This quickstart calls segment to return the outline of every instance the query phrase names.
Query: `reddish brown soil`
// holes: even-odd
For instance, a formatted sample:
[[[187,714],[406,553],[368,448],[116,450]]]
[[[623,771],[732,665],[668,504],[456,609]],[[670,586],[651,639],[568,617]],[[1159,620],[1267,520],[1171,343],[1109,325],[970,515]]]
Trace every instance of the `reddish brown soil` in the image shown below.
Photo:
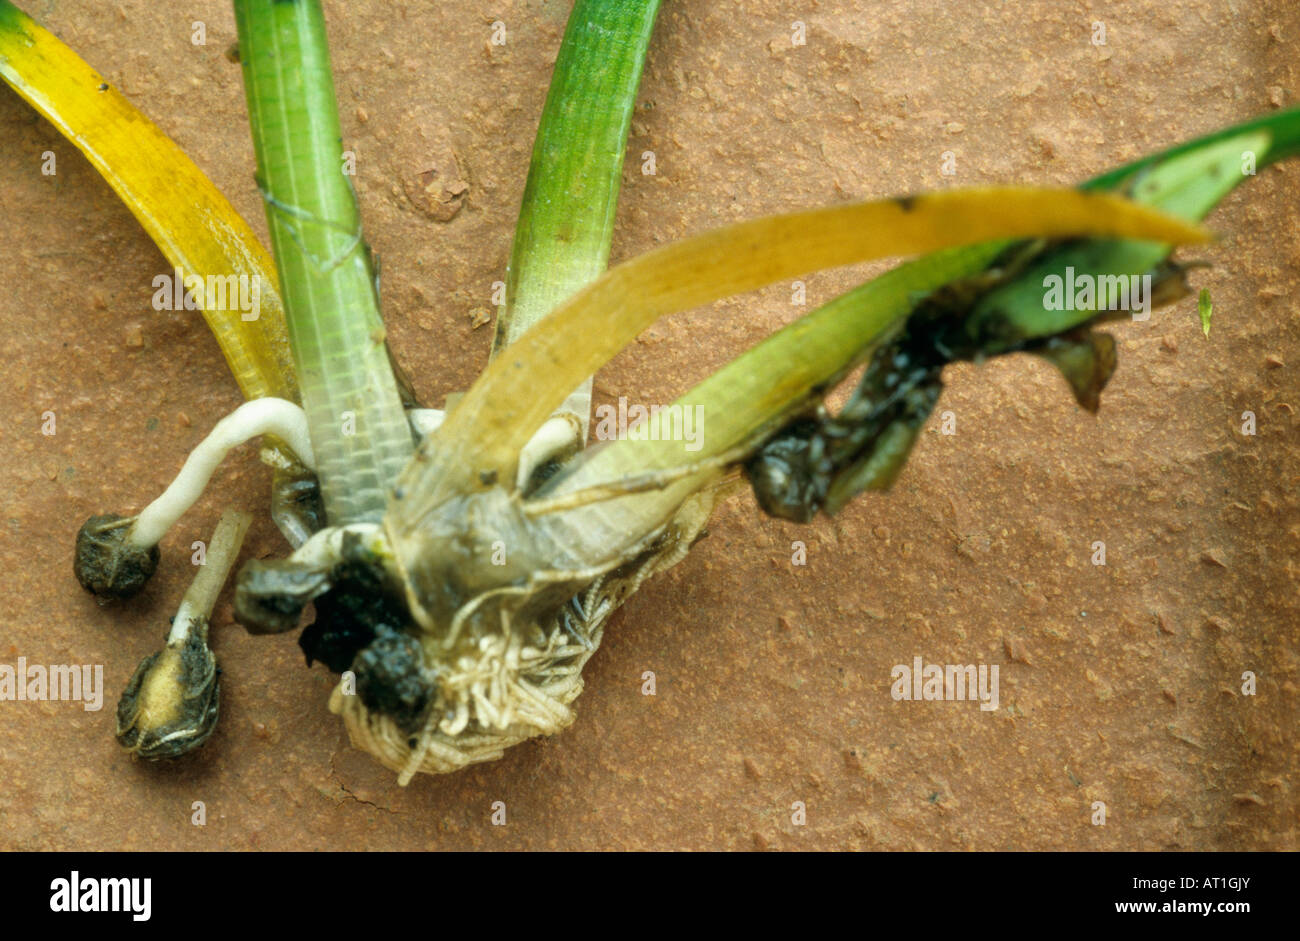
[[[152,311],[150,281],[167,263],[78,152],[7,90],[0,92],[0,317],[5,380],[0,395],[1,662],[104,664],[106,708],[88,713],[75,703],[0,703],[0,848],[491,848],[1296,849],[1298,488],[1298,165],[1270,169],[1232,195],[1211,219],[1224,241],[1202,253],[1215,267],[1193,277],[1215,297],[1214,333],[1203,339],[1192,299],[1116,330],[1122,361],[1096,418],[1079,410],[1048,365],[1024,356],[950,369],[941,408],[955,412],[958,433],[945,437],[933,420],[896,489],[806,528],[768,520],[746,495],[725,507],[692,557],[629,601],[590,667],[576,725],[558,738],[522,745],[497,763],[398,789],[393,775],[354,749],[325,707],[331,676],[305,667],[293,637],[250,638],[221,606],[213,634],[224,673],[221,727],[198,756],[167,766],[132,763],[113,742],[113,703],[140,658],[157,646],[191,571],[187,556],[230,501],[259,513],[247,551],[266,558],[285,551],[266,515],[270,475],[246,447],[223,468],[217,486],[166,541],[159,575],[135,603],[101,609],[71,576],[72,537],[88,514],[139,509],[239,395],[199,315]],[[614,259],[725,221],[830,202],[980,182],[1070,183],[1151,150],[1294,101],[1300,82],[1300,8],[1290,1],[940,4],[916,0],[825,0],[798,5],[808,45],[792,48],[790,3],[665,0],[633,126]],[[536,120],[568,7],[565,2],[438,3],[329,3],[338,91],[370,242],[382,257],[385,311],[394,347],[430,403],[467,386],[486,359],[491,327],[470,327],[506,262]],[[239,70],[223,57],[234,30],[227,2],[84,4],[30,1],[29,8],[175,138],[262,233]],[[598,396],[662,402],[799,313],[784,285],[663,322],[597,377]],[[932,662],[1000,664],[1002,709],[891,700],[890,669],[917,654]],[[810,308],[876,268],[828,272],[807,278]],[[486,44],[496,18],[509,27],[504,49]],[[191,20],[207,23],[208,45],[190,45]],[[39,174],[43,151],[58,154],[58,176]],[[792,541],[807,542],[808,565],[791,565]],[[507,826],[490,826],[490,804],[507,804]],[[1107,543],[1106,567],[1089,564],[1093,541]],[[1107,45],[1090,44],[1092,21],[1107,23]],[[1241,695],[1243,671],[1258,674],[1258,695]],[[44,411],[57,412],[57,435],[39,433]],[[1259,418],[1254,438],[1239,433],[1245,410]],[[657,696],[640,695],[645,670],[657,674]],[[642,152],[656,153],[657,176],[640,173]],[[194,801],[206,803],[206,827],[190,824]],[[956,176],[940,175],[945,150],[956,156]],[[1105,827],[1092,825],[1095,800],[1109,809]],[[806,803],[806,824],[792,824],[793,802]]]

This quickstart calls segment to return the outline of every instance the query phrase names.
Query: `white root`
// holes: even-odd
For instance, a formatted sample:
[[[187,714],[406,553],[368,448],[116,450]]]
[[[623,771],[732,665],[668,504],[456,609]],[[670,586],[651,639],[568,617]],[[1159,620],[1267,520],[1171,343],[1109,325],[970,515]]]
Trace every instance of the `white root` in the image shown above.
[[[441,425],[445,417],[445,411],[437,409],[423,409],[413,408],[407,410],[408,420],[414,430],[422,439],[438,429]]]
[[[647,578],[681,560],[706,523],[718,492],[708,488],[688,498],[665,529],[670,538],[635,571],[614,579],[565,571],[564,579],[593,579],[572,604],[538,624],[512,624],[505,605],[499,608],[501,627],[469,643],[457,642],[464,625],[488,599],[499,603],[511,590],[503,588],[469,600],[440,630],[439,643],[424,642],[426,672],[436,684],[437,700],[422,728],[408,733],[389,715],[368,710],[351,681],[341,680],[330,697],[329,709],[342,717],[352,742],[398,773],[399,784],[407,785],[417,773],[448,773],[469,765],[500,758],[506,748],[534,737],[557,734],[576,719],[572,704],[583,689],[582,669],[599,647],[607,619]],[[579,450],[586,433],[577,415],[561,411],[544,423],[521,451],[514,487],[522,492],[538,467]],[[318,532],[292,556],[294,560],[325,568],[339,559],[343,529]],[[408,410],[408,417],[416,434],[433,434],[441,424],[445,411]],[[382,544],[387,534],[373,524],[347,529]]]
[[[348,533],[360,536],[364,542],[370,542],[380,534],[380,525],[375,523],[361,522],[339,527],[328,527],[313,534],[305,543],[292,553],[289,560],[323,571],[331,569],[343,560],[342,549],[344,538]]]
[[[515,486],[520,491],[525,489],[534,470],[551,459],[572,453],[580,447],[586,432],[577,416],[568,412],[555,414],[543,424],[520,451]]]
[[[167,531],[197,501],[216,469],[231,449],[255,437],[268,434],[282,438],[308,469],[314,469],[314,459],[305,412],[298,405],[283,399],[267,397],[248,401],[217,423],[213,430],[190,454],[178,475],[162,494],[145,508],[135,519],[130,536],[130,543],[142,548],[155,546]]]
[[[440,710],[430,716],[423,728],[412,734],[403,731],[390,716],[368,710],[359,697],[341,680],[328,701],[332,712],[341,715],[353,745],[368,752],[398,774],[398,784],[407,785],[417,773],[441,774],[502,757],[504,749],[533,737],[559,733],[575,720],[571,705],[583,689],[582,669],[598,648],[609,616],[649,577],[679,562],[706,524],[720,491],[705,490],[689,498],[670,523],[669,537],[658,552],[636,570],[618,579],[599,577],[557,616],[542,625],[542,643],[524,641],[531,632],[503,620],[500,631],[479,639],[477,643],[447,651],[431,668],[437,679]]]

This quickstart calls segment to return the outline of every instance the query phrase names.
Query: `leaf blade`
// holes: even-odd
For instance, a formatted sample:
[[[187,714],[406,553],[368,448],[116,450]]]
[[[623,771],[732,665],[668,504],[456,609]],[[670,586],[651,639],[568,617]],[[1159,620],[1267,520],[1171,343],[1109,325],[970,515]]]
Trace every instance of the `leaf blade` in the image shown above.
[[[239,309],[203,309],[203,313],[246,399],[267,396],[297,399],[297,388],[274,265],[268,252],[233,207],[185,153],[165,134],[68,47],[7,0],[0,0],[0,77],[82,152],[118,195],[175,269],[202,277],[256,277],[261,285],[260,310],[256,320],[244,320]]]
[[[1144,239],[1172,243],[1202,242],[1208,238],[1200,228],[1104,193],[1022,187],[992,187],[944,192],[766,217],[727,226],[664,246],[610,269],[529,331],[492,362],[422,449],[421,458],[403,476],[403,487],[413,500],[407,507],[430,506],[456,490],[471,490],[498,479],[511,479],[518,451],[572,387],[594,372],[660,316],[811,271],[885,256],[929,252],[950,246],[1037,235],[1055,237],[1088,235]],[[548,388],[538,388],[540,375],[545,375]]]

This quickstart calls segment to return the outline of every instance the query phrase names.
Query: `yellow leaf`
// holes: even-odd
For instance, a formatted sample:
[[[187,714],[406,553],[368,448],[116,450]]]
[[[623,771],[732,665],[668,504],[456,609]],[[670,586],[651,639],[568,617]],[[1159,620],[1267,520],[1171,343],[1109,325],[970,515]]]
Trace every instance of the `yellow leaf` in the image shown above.
[[[458,490],[472,490],[490,481],[512,481],[519,450],[565,396],[659,317],[819,269],[997,239],[1090,237],[1136,239],[1175,244],[1206,242],[1210,236],[1196,225],[1106,193],[1012,186],[964,189],[766,217],[723,227],[655,249],[605,272],[500,353],[463,397],[406,472],[404,512],[418,518],[420,508],[432,506]]]
[[[236,303],[202,311],[246,398],[269,396],[297,399],[297,390],[274,263],[249,227],[197,166],[165,134],[62,42],[6,0],[0,0],[0,76],[86,156],[136,217],[170,263],[188,278],[256,277],[260,292],[258,318],[247,321]]]

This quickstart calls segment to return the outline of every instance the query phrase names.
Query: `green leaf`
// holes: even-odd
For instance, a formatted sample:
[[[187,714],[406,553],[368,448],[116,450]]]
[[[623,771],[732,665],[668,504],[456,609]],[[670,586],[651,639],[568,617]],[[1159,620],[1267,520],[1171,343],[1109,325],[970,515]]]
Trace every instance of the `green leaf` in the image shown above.
[[[371,267],[354,194],[343,167],[339,122],[320,0],[285,3],[237,0],[234,9],[255,154],[303,405],[306,410],[328,522],[335,525],[380,518],[391,486],[413,453],[412,437],[390,361]]]
[[[606,269],[631,117],[659,0],[576,0],[559,51],[535,141],[508,270],[505,307],[498,319],[494,350],[501,350]],[[591,381],[589,376],[559,409],[577,416],[585,433],[589,418]]]

